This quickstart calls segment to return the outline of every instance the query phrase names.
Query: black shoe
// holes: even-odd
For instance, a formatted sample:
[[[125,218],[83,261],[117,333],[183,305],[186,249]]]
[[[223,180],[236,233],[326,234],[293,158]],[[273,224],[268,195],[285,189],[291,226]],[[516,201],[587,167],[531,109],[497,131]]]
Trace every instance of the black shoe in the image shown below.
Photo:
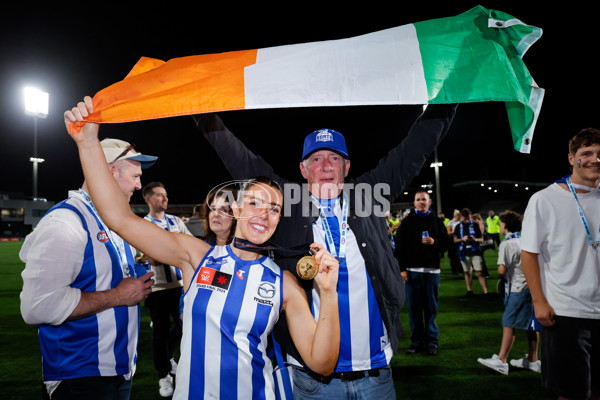
[[[418,353],[424,350],[423,349],[421,346],[412,345],[412,344],[407,348],[406,353],[406,354],[411,355]]]
[[[438,350],[437,346],[433,345],[429,345],[427,348],[427,355],[431,356],[435,356],[438,354]]]
[[[465,296],[466,297],[471,297],[473,296],[473,292],[471,291],[467,291],[467,292]]]

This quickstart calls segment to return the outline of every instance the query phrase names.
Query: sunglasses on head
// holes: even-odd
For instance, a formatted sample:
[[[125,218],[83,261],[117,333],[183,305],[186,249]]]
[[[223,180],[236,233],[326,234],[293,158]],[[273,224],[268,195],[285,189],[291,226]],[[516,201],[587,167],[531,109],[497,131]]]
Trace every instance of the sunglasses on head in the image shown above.
[[[109,163],[109,164],[113,164],[114,163],[122,157],[126,155],[129,151],[134,150],[135,150],[134,145],[131,145],[131,144],[127,146],[124,151],[117,156],[114,160]]]

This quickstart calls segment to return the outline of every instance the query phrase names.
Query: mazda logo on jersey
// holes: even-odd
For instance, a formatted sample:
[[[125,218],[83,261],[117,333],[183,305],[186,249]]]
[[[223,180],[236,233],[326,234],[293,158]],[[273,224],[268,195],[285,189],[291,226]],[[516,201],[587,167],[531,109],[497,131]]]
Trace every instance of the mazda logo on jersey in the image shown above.
[[[276,292],[275,285],[269,282],[262,282],[259,286],[257,292],[260,297],[264,298],[269,299],[274,297]]]
[[[270,299],[275,297],[276,291],[276,287],[273,283],[267,282],[261,282],[257,290],[258,297],[254,296],[253,300],[261,304],[268,306],[273,307],[273,303]]]
[[[231,281],[232,275],[210,268],[206,267],[202,267],[197,276],[196,282],[197,286],[203,288],[223,292],[227,291],[230,285]]]

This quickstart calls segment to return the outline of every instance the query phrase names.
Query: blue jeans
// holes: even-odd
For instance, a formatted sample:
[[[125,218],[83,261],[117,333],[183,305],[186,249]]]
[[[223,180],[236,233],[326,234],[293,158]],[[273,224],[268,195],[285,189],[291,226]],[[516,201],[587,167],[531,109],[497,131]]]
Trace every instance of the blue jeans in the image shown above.
[[[376,377],[367,377],[351,381],[343,381],[340,379],[333,379],[327,384],[318,382],[301,370],[294,368],[293,381],[294,400],[312,399],[335,400],[333,399],[364,400],[376,399],[379,400],[396,400],[396,395],[392,376],[391,367],[388,366],[380,369],[380,375]]]
[[[409,314],[409,323],[411,331],[411,344],[414,346],[427,346],[432,345],[437,347],[439,330],[436,322],[440,274],[418,272],[408,271],[408,281],[406,285],[406,295]]]

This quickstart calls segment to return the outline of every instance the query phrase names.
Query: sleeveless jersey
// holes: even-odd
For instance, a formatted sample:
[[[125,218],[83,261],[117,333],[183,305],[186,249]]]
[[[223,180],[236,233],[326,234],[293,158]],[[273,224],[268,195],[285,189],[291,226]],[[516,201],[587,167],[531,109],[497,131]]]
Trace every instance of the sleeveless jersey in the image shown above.
[[[274,399],[273,367],[267,354],[268,338],[279,316],[283,298],[282,283],[282,271],[272,260],[266,257],[250,261],[242,260],[236,256],[229,245],[213,247],[201,262],[184,297],[183,335],[174,399]]]
[[[92,376],[107,376],[126,375],[134,370],[140,318],[139,306],[120,306],[74,321],[67,321],[60,325],[39,324],[39,338],[43,362],[43,381],[51,381]],[[88,236],[81,270],[71,286],[79,289],[83,292],[93,292],[115,288],[124,277],[116,247],[109,238],[103,224],[83,201],[75,197],[70,197],[53,207],[49,212],[59,208],[69,209],[78,215]],[[135,276],[133,253],[132,248],[124,242],[124,247],[130,276]]]
[[[364,259],[360,251],[356,237],[351,230],[347,227],[346,238],[346,257],[340,260],[338,284],[338,298],[341,340],[338,361],[334,372],[358,371],[384,367],[389,364],[393,355],[393,351],[379,309]],[[326,201],[322,201],[324,215],[328,220],[334,242],[336,246],[335,254],[339,253],[341,223],[339,222],[342,212],[339,197],[334,204],[328,206]],[[319,217],[313,224],[313,234],[315,242],[324,243],[329,247],[323,226],[323,215]],[[318,321],[320,302],[317,285],[313,284],[311,311]]]

